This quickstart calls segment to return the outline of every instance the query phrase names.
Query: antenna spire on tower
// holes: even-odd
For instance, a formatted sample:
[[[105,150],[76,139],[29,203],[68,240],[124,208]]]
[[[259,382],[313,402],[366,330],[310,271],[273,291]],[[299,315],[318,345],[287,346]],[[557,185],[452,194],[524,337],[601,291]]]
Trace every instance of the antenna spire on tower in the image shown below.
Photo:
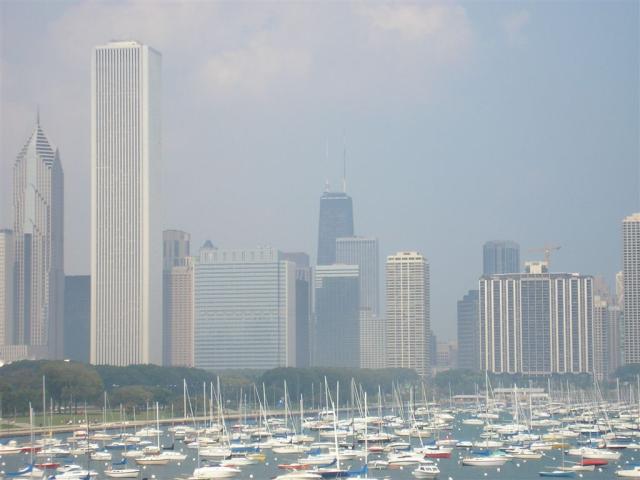
[[[38,127],[40,124],[40,108],[38,103],[36,111],[37,110],[36,120]]]
[[[343,135],[343,176],[342,180],[343,188],[343,193],[346,193],[347,189],[346,184],[347,186],[346,179],[346,135],[347,134]]]

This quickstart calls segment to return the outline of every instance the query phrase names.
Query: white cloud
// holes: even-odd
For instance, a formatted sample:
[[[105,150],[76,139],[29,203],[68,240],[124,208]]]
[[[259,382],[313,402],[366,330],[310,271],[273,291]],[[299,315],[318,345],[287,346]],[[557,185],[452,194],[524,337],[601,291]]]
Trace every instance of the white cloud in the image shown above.
[[[244,48],[212,55],[201,67],[197,78],[204,90],[211,96],[238,94],[260,96],[266,95],[270,89],[291,81],[304,81],[310,72],[311,64],[311,53],[305,49],[290,47],[280,47],[272,45],[264,38],[255,38]]]
[[[462,6],[450,3],[442,4],[438,3],[420,4],[364,4],[358,11],[368,20],[373,31],[374,35],[391,34],[407,41],[421,44],[437,54],[439,58],[443,59],[456,57],[470,46],[472,31],[466,11]]]
[[[530,15],[528,11],[523,10],[511,13],[505,17],[502,22],[502,26],[509,42],[513,44],[521,43],[524,39],[524,31],[530,20]]]

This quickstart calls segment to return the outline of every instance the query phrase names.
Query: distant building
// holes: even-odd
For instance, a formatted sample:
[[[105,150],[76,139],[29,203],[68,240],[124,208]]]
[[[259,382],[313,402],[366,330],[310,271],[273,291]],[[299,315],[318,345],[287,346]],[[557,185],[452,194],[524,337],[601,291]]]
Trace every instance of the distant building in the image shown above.
[[[352,237],[354,233],[352,198],[345,193],[325,191],[320,200],[317,265],[328,265],[336,263],[336,239],[344,237]]]
[[[196,368],[215,369],[269,369],[296,365],[296,291],[295,264],[285,260],[279,251],[268,247],[244,250],[218,249],[208,243],[201,250],[195,266],[194,295],[194,363]]]
[[[0,346],[14,343],[14,285],[14,271],[15,267],[14,248],[14,240],[13,231],[9,229],[0,229]]]
[[[624,338],[623,334],[624,330],[624,326],[622,310],[618,305],[609,305],[608,314],[609,323],[608,324],[608,345],[607,350],[609,358],[609,368],[610,372],[614,372],[624,364],[624,354],[623,350]]]
[[[417,252],[399,252],[394,255],[388,256],[386,265],[387,331],[387,366],[395,368],[413,368],[421,375],[428,375],[430,366],[429,360],[430,330],[430,282],[429,265],[425,257]]]
[[[169,271],[172,267],[182,265],[185,259],[190,256],[190,234],[185,231],[168,229],[163,231],[163,271]]]
[[[624,360],[625,364],[640,363],[640,213],[636,213],[625,218],[623,222],[623,283],[624,299],[623,306],[625,331],[624,336]]]
[[[484,244],[483,249],[483,275],[518,273],[520,272],[520,247],[516,242],[510,241],[489,241]]]
[[[185,366],[192,367],[194,363],[193,346],[194,340],[193,279],[193,262],[190,256],[190,235],[186,232],[175,230],[164,230],[163,236],[163,364],[169,366]]]
[[[457,304],[457,335],[458,351],[457,368],[476,370],[480,370],[480,359],[479,316],[479,294],[478,290],[469,290]]]
[[[360,364],[360,332],[359,269],[357,265],[335,265],[318,265],[315,272],[315,345],[314,362],[315,366],[334,367],[349,367],[358,368]]]
[[[78,275],[76,276],[65,276],[65,283],[64,318],[64,358],[83,363],[89,363],[90,357],[90,285],[91,283],[89,275]]]
[[[360,291],[360,311],[370,311],[372,316],[379,316],[379,246],[377,238],[357,237],[343,237],[336,239],[336,263],[340,264],[355,265],[359,265]]]
[[[91,363],[124,366],[134,364],[161,364],[163,353],[162,274],[161,177],[161,54],[152,48],[134,41],[116,41],[94,48],[92,64],[91,121],[91,180],[92,186],[91,215]]]
[[[377,238],[355,237],[346,237],[336,239],[336,264],[358,265],[359,269],[360,326],[361,338],[360,348],[361,358],[360,363],[363,368],[380,368],[384,363],[385,348],[384,344],[385,334],[381,336],[374,332],[384,327],[384,319],[379,316],[379,246]]]
[[[602,380],[606,378],[610,372],[610,357],[608,349],[610,345],[609,337],[610,333],[609,305],[607,299],[599,296],[595,294],[593,302],[593,367],[595,376],[598,380]]]
[[[379,317],[373,316],[367,311],[361,312],[360,319],[360,368],[378,369],[386,367],[386,323],[384,317]]]
[[[546,262],[528,262],[524,273],[483,276],[479,282],[480,326],[480,348],[482,369],[497,373],[514,373],[537,374],[593,372],[593,308],[592,277],[565,273],[548,273]]]
[[[42,129],[38,118],[35,128],[19,154],[14,165],[13,190],[15,255],[14,312],[15,322],[13,332],[14,344],[37,348],[39,354],[46,349],[48,358],[61,359],[63,352],[64,251],[64,177],[58,150],[53,148]]]
[[[282,259],[295,263],[296,279],[296,366],[299,368],[306,368],[310,366],[311,356],[311,317],[312,295],[311,288],[312,284],[311,279],[311,271],[309,255],[302,252],[286,252],[282,254]]]
[[[457,368],[458,347],[457,342],[442,342],[438,341],[436,348],[436,372],[445,371],[451,369]]]

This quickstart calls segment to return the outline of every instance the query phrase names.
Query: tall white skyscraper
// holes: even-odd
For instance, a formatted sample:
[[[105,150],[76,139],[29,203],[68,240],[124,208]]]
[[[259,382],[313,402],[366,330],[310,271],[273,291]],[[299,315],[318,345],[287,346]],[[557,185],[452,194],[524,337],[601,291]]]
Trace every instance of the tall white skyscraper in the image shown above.
[[[623,222],[623,286],[624,298],[623,302],[625,331],[624,336],[624,360],[625,364],[634,363],[640,363],[640,213],[636,213],[625,218]]]
[[[527,262],[524,273],[500,274],[484,276],[479,280],[479,327],[481,368],[496,373],[518,373],[547,375],[554,373],[578,373],[593,372],[593,278],[575,273],[547,273],[547,262]]]
[[[14,301],[14,292],[13,288],[14,284],[14,240],[13,231],[9,229],[1,229],[0,232],[0,346],[13,343],[13,333],[14,319],[13,315]]]
[[[161,132],[161,55],[151,47],[131,41],[118,41],[94,48],[92,64],[91,158],[92,203],[91,208],[91,363],[117,365],[162,363],[162,236],[160,216]]]
[[[427,375],[429,371],[430,319],[430,278],[429,265],[426,258],[418,252],[399,252],[394,255],[388,256],[386,266],[387,330],[387,366],[396,368],[413,368],[421,375]]]
[[[63,243],[64,213],[64,177],[58,151],[52,147],[42,129],[39,118],[31,135],[16,159],[13,178],[15,257],[15,307],[14,343],[29,349],[42,351],[37,356],[47,356],[51,358],[61,358],[63,349],[62,326],[64,295],[64,247]]]

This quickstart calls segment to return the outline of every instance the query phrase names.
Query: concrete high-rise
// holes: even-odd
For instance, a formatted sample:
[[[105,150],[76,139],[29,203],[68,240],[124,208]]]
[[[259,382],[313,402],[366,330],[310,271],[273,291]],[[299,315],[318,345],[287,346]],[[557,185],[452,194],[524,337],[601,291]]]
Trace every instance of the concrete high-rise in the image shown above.
[[[487,241],[483,247],[483,275],[518,273],[520,272],[520,247],[516,242],[510,241]]]
[[[90,287],[91,283],[89,275],[78,275],[76,276],[65,276],[65,283],[64,326],[64,358],[83,363],[88,363],[90,359]]]
[[[193,287],[194,277],[193,260],[190,256],[190,234],[177,230],[164,230],[163,236],[163,364],[170,366],[194,366],[193,346],[194,342],[194,332]]]
[[[209,242],[200,251],[199,258],[195,265],[194,296],[194,363],[196,367],[208,369],[233,369],[246,368],[263,370],[279,367],[296,366],[296,293],[295,264],[284,259],[279,251],[266,247],[246,250],[216,249]]]
[[[91,123],[91,176],[92,190],[91,215],[91,363],[117,365],[162,363],[162,247],[160,182],[161,166],[161,55],[151,47],[132,41],[119,41],[96,47],[93,52],[92,70]]]
[[[478,290],[469,290],[457,304],[457,333],[458,353],[457,364],[458,368],[476,370],[480,370],[480,360],[479,321],[478,317],[479,307],[479,294]]]
[[[357,265],[349,265],[336,264],[317,266],[315,272],[315,328],[314,365],[326,367],[349,367],[358,368],[360,364],[360,332],[359,269]]]
[[[593,371],[593,280],[591,276],[563,273],[548,273],[546,262],[528,262],[524,273],[483,276],[479,282],[479,329],[481,364],[482,369],[497,373],[551,374],[556,373],[581,373]]]
[[[624,335],[624,364],[640,363],[640,213],[636,213],[627,217],[623,221],[623,286],[624,298],[623,305],[625,330]]]
[[[358,265],[359,269],[360,289],[360,309],[362,312],[367,311],[374,317],[379,316],[379,246],[377,238],[357,237],[344,237],[336,239],[336,263],[350,265]]]
[[[430,346],[430,278],[429,265],[426,258],[418,252],[399,252],[394,255],[388,256],[386,266],[386,281],[387,317],[386,321],[387,337],[387,366],[397,368],[413,368],[421,375],[428,375],[430,370],[429,352]]]
[[[299,368],[305,368],[310,366],[311,356],[311,315],[312,293],[311,271],[309,255],[303,252],[286,252],[282,254],[282,258],[295,264],[296,283],[295,287],[296,295],[296,307],[295,311],[296,321],[296,366]]]
[[[14,250],[14,240],[13,231],[9,229],[0,229],[0,346],[13,343],[14,313],[14,271],[15,267]]]
[[[336,263],[336,239],[343,237],[350,237],[354,235],[352,198],[345,193],[325,191],[320,200],[318,242],[317,265],[328,265]]]
[[[38,118],[35,128],[17,158],[14,166],[13,185],[15,256],[15,266],[14,343],[47,351],[48,358],[61,358],[63,351],[63,328],[62,324],[64,296],[64,177],[58,150],[53,148],[42,129]]]

